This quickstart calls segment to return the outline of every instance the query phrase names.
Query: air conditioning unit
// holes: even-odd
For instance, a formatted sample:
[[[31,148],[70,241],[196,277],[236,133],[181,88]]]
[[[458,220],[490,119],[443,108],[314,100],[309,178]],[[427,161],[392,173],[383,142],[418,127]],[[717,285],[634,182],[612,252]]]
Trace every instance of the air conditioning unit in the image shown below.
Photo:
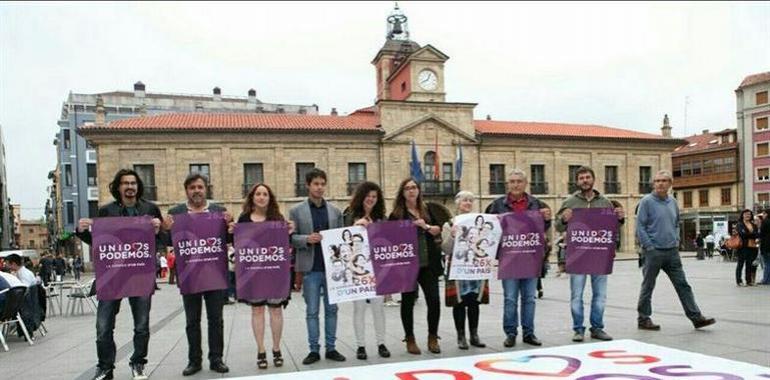
[[[96,187],[89,187],[88,190],[88,199],[89,201],[94,200],[98,200],[99,196],[98,188]]]

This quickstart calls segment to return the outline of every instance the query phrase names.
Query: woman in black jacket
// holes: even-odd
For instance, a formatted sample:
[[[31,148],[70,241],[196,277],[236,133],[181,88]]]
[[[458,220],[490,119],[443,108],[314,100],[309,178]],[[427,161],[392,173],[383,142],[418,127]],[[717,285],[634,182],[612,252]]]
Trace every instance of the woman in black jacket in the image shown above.
[[[408,178],[400,183],[392,212],[389,217],[390,220],[411,220],[418,229],[418,247],[420,267],[417,282],[423,291],[428,309],[428,350],[433,353],[441,353],[437,335],[440,316],[440,302],[438,280],[443,271],[442,258],[440,243],[441,226],[435,224],[434,219],[423,200],[419,185],[414,179]],[[421,352],[415,341],[413,329],[414,322],[413,317],[414,304],[418,294],[417,288],[414,292],[402,293],[401,314],[402,323],[405,333],[405,340],[408,352],[412,354],[420,354]]]
[[[738,286],[755,286],[755,281],[756,268],[752,265],[758,254],[758,248],[756,240],[759,236],[759,231],[757,226],[753,221],[754,217],[753,213],[750,209],[746,209],[741,212],[740,219],[736,226],[738,234],[741,239],[742,244],[737,253],[738,259],[738,263],[736,269],[736,282]],[[741,271],[745,263],[745,269],[746,285],[743,284],[741,277]]]

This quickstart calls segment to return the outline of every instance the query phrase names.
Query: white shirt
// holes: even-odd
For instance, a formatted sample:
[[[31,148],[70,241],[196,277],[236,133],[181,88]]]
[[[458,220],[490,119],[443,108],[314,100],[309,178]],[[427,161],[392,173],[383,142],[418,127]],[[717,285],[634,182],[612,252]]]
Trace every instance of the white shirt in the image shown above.
[[[705,243],[714,243],[715,241],[715,239],[713,235],[710,234],[706,236],[704,240]]]
[[[168,267],[167,263],[167,259],[163,256],[161,256],[160,259],[160,264],[161,268],[166,268]]]
[[[4,272],[0,271],[0,277],[1,277],[8,282],[9,286],[9,287],[26,286],[26,285],[21,282],[17,277],[9,273]]]
[[[23,284],[28,287],[36,285],[39,283],[33,272],[23,266],[22,265],[18,271],[17,271],[16,275]]]

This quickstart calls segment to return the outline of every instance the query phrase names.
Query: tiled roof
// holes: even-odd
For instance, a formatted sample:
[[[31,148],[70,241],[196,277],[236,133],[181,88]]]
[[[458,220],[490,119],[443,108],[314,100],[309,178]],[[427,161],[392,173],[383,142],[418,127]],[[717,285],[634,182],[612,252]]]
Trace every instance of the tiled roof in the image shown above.
[[[697,153],[702,153],[707,151],[733,148],[737,148],[737,142],[719,144],[719,135],[726,134],[726,132],[735,131],[734,129],[729,129],[718,132],[701,134],[683,138],[688,142],[674,149],[671,156],[679,156]]]
[[[756,84],[770,81],[770,71],[761,73],[746,76],[738,88],[739,89]]]
[[[378,132],[379,119],[371,115],[363,116],[354,115],[350,116],[304,115],[288,114],[254,114],[232,113],[175,113],[154,116],[130,118],[110,122],[106,127],[93,124],[88,125],[84,128],[91,131],[108,130],[122,130],[127,131],[140,130],[144,131],[151,130],[163,131],[178,130],[229,130],[233,131],[252,130],[288,130],[311,131],[335,131]]]
[[[597,125],[572,124],[539,122],[497,121],[489,120],[474,120],[476,131],[482,134],[499,135],[516,135],[531,136],[579,138],[654,140],[668,140],[667,138],[657,135]]]

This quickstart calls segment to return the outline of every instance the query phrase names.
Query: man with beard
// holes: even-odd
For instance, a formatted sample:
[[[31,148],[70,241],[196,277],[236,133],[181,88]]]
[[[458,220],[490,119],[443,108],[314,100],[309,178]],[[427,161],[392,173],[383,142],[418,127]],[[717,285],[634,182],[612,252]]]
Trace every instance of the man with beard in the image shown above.
[[[557,232],[565,232],[572,215],[572,210],[576,208],[612,208],[617,216],[620,224],[624,224],[624,210],[619,207],[614,207],[611,201],[594,189],[595,176],[592,168],[581,166],[575,173],[575,179],[579,189],[563,202],[557,214],[556,227]],[[603,316],[606,300],[608,275],[591,275],[592,296],[590,314],[591,338],[606,341],[613,340],[604,330]],[[570,274],[571,302],[571,310],[573,322],[573,342],[583,342],[585,329],[584,324],[584,315],[583,294],[588,274]]]
[[[97,217],[130,217],[147,215],[152,216],[152,223],[155,229],[156,239],[161,226],[162,218],[160,211],[156,205],[143,199],[144,188],[141,178],[134,170],[126,169],[121,169],[116,174],[113,180],[109,185],[109,189],[114,201],[99,208]],[[116,317],[119,311],[122,299],[115,300],[100,300],[97,307],[96,328],[96,339],[98,362],[93,380],[112,379],[116,353],[116,349],[113,335]],[[133,338],[134,352],[129,361],[129,366],[134,380],[141,380],[149,378],[144,373],[148,348],[150,331],[149,326],[149,317],[151,302],[151,296],[143,297],[128,297],[132,313],[134,325],[134,334]],[[84,242],[90,245],[92,241],[90,229],[94,219],[84,218],[79,220],[76,234]]]
[[[223,307],[227,298],[226,289],[218,289],[192,294],[182,294],[186,320],[186,334],[188,342],[188,366],[182,371],[183,376],[190,376],[202,370],[201,327],[201,313],[203,301],[205,300],[208,326],[208,340],[210,369],[218,373],[228,373],[229,369],[222,360],[224,344],[223,331]],[[225,221],[229,224],[234,220],[223,206],[207,201],[208,178],[198,173],[192,173],[184,180],[184,187],[188,201],[170,209],[168,217],[164,221],[164,229],[170,231],[174,222],[174,215],[189,213],[219,212],[225,214]]]

